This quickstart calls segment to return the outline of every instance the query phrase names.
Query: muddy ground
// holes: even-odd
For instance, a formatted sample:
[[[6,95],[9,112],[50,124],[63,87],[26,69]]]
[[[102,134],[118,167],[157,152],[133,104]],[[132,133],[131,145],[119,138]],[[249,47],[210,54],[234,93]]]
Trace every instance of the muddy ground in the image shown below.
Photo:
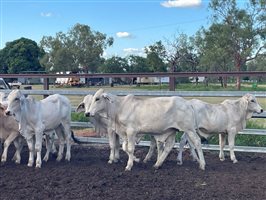
[[[8,199],[12,200],[17,199],[59,199],[66,200],[70,199],[103,200],[130,200],[139,199],[143,200],[148,199],[154,200],[197,199],[212,200],[217,199],[221,200],[238,199],[259,200],[266,199],[266,154],[242,153],[235,153],[240,163],[236,164],[232,164],[227,156],[224,162],[219,161],[217,152],[204,151],[207,166],[205,171],[199,170],[198,165],[192,161],[187,150],[185,153],[183,166],[176,165],[176,160],[177,150],[173,150],[160,170],[155,170],[152,166],[155,162],[155,156],[149,164],[139,163],[135,163],[131,172],[124,172],[126,164],[127,157],[125,153],[121,152],[122,162],[110,165],[107,163],[109,152],[108,146],[90,145],[82,146],[74,145],[72,148],[72,159],[69,163],[65,161],[58,163],[53,156],[48,162],[43,164],[41,169],[31,168],[27,167],[28,152],[27,147],[23,148],[22,160],[21,165],[15,165],[11,160],[14,151],[13,147],[9,153],[8,162],[4,165],[0,166],[0,200]],[[148,150],[146,147],[136,147],[136,155],[143,159]]]

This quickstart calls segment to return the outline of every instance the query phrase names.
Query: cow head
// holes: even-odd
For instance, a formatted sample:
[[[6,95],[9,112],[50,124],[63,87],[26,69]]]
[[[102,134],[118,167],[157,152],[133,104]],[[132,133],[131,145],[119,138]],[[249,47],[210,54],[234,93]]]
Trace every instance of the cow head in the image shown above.
[[[85,113],[87,117],[88,116],[95,116],[96,113],[108,113],[108,103],[114,102],[112,101],[112,97],[113,95],[106,93],[105,94],[103,89],[99,89],[94,95],[92,99],[91,105],[88,111],[88,112]]]
[[[21,110],[21,105],[23,101],[24,98],[25,100],[25,98],[21,91],[19,90],[14,90],[8,95],[7,99],[8,105],[6,110],[6,114],[9,115],[15,115],[16,117],[17,118],[16,114],[17,115],[19,115]]]
[[[4,116],[5,114],[6,106],[1,103],[0,104],[0,116]]]
[[[247,111],[251,113],[255,113],[254,112],[259,114],[263,112],[263,109],[262,108],[257,101],[257,100],[254,95],[250,94],[247,94],[243,96],[244,101],[246,101],[247,105]]]
[[[76,112],[85,112],[85,114],[83,115],[88,116],[88,114],[87,114],[91,104],[92,103],[93,95],[86,95],[83,100],[78,106],[76,109]]]

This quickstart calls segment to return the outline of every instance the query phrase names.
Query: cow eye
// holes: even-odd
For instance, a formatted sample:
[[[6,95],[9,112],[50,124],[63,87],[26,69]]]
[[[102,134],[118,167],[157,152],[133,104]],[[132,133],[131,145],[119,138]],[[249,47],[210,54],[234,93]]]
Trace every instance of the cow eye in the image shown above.
[[[15,98],[15,101],[18,101],[19,99],[20,98]]]
[[[251,100],[252,103],[255,103],[255,100]]]
[[[97,98],[96,97],[95,101],[99,101],[101,99]]]

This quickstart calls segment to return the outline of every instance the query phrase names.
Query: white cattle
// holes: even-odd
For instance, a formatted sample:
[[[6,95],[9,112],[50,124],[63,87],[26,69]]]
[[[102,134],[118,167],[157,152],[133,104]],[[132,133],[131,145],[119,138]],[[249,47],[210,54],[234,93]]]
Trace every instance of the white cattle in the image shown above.
[[[99,135],[108,134],[108,130],[107,132],[108,126],[108,124],[107,113],[102,112],[98,113],[96,113],[94,117],[90,117],[91,122],[94,124],[96,132]],[[110,154],[108,163],[111,164],[114,162],[118,162],[120,158],[119,152],[120,146],[119,137],[116,133],[112,131],[110,136],[108,135],[109,141],[110,150]],[[88,111],[92,102],[93,96],[94,95],[86,95],[83,100],[78,106],[76,109],[76,112],[84,112],[85,116],[89,117],[88,112]],[[144,160],[145,163],[149,161],[151,158],[156,147],[156,142],[154,138],[155,137],[151,137],[151,141],[149,150]]]
[[[252,117],[253,113],[262,113],[263,111],[262,107],[258,103],[255,97],[251,94],[247,94],[242,97],[236,100],[226,100],[219,104],[212,104],[206,103],[200,100],[194,99],[189,101],[195,110],[198,129],[197,131],[200,136],[207,138],[214,134],[219,134],[219,138],[220,152],[219,157],[222,162],[224,159],[224,154],[223,150],[225,145],[225,135],[229,136],[228,137],[228,141],[230,152],[230,157],[234,164],[237,162],[234,152],[235,137],[238,132],[243,130],[246,126],[246,121]],[[184,145],[186,142],[186,136],[183,136],[180,145],[180,149],[177,160],[178,160],[178,163],[182,164],[182,153]],[[193,148],[190,150],[193,151]]]
[[[58,162],[62,159],[64,148],[64,144],[66,141],[67,148],[66,155],[65,159],[70,161],[71,155],[71,146],[70,142],[71,132],[70,128],[71,116],[71,106],[69,100],[65,97],[58,94],[52,95],[40,101],[36,101],[35,99],[31,98],[25,98],[21,91],[17,90],[13,90],[8,96],[8,106],[6,112],[8,114],[14,114],[16,119],[19,124],[19,129],[20,133],[24,136],[27,142],[29,149],[29,157],[28,166],[32,167],[34,160],[34,148],[37,154],[36,165],[37,168],[40,168],[42,163],[41,159],[42,139],[44,132],[52,132],[54,129],[58,137],[60,144],[57,159]],[[34,146],[34,137],[36,141]]]
[[[156,168],[160,167],[174,145],[174,140],[177,130],[186,132],[191,141],[196,148],[199,158],[199,166],[203,171],[205,168],[205,162],[200,142],[200,139],[195,130],[196,127],[194,117],[194,112],[191,106],[187,102],[186,100],[180,97],[160,97],[143,99],[137,98],[132,95],[121,97],[106,93],[101,89],[95,93],[88,113],[92,116],[99,112],[106,111],[110,123],[108,127],[108,131],[115,131],[123,139],[123,149],[128,155],[128,160],[126,170],[131,170],[134,160],[136,160],[134,153],[136,139],[139,134],[150,134],[154,136],[157,141],[166,142],[163,150],[154,166]]]
[[[0,102],[2,105],[2,106],[6,108],[7,106],[7,95],[5,93],[1,92],[0,93]]]
[[[0,103],[0,139],[4,141],[4,148],[1,159],[1,162],[6,162],[8,149],[11,143],[13,142],[16,148],[16,151],[12,160],[15,160],[16,163],[19,164],[21,160],[20,151],[21,153],[22,145],[22,138],[19,133],[18,128],[18,124],[13,116],[6,116],[5,113],[5,108],[7,108]]]
[[[99,135],[103,135],[108,133],[107,128],[108,124],[108,120],[106,115],[107,114],[103,112],[95,114],[92,118],[91,116],[90,121],[94,124],[96,132]],[[108,163],[118,162],[118,161],[120,158],[119,154],[119,150],[120,146],[119,137],[115,132],[111,132],[111,134],[108,134],[109,140],[110,150],[110,154]],[[78,106],[76,109],[76,112],[85,112],[85,116],[89,117],[88,116],[88,111],[91,104],[92,103],[93,95],[86,95],[83,100]]]

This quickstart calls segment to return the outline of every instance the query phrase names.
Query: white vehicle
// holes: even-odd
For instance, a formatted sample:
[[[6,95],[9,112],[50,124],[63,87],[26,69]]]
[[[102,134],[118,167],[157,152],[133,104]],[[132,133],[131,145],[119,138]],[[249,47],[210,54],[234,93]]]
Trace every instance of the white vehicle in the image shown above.
[[[3,78],[0,78],[0,89],[10,89],[10,85],[8,83],[7,84]]]

